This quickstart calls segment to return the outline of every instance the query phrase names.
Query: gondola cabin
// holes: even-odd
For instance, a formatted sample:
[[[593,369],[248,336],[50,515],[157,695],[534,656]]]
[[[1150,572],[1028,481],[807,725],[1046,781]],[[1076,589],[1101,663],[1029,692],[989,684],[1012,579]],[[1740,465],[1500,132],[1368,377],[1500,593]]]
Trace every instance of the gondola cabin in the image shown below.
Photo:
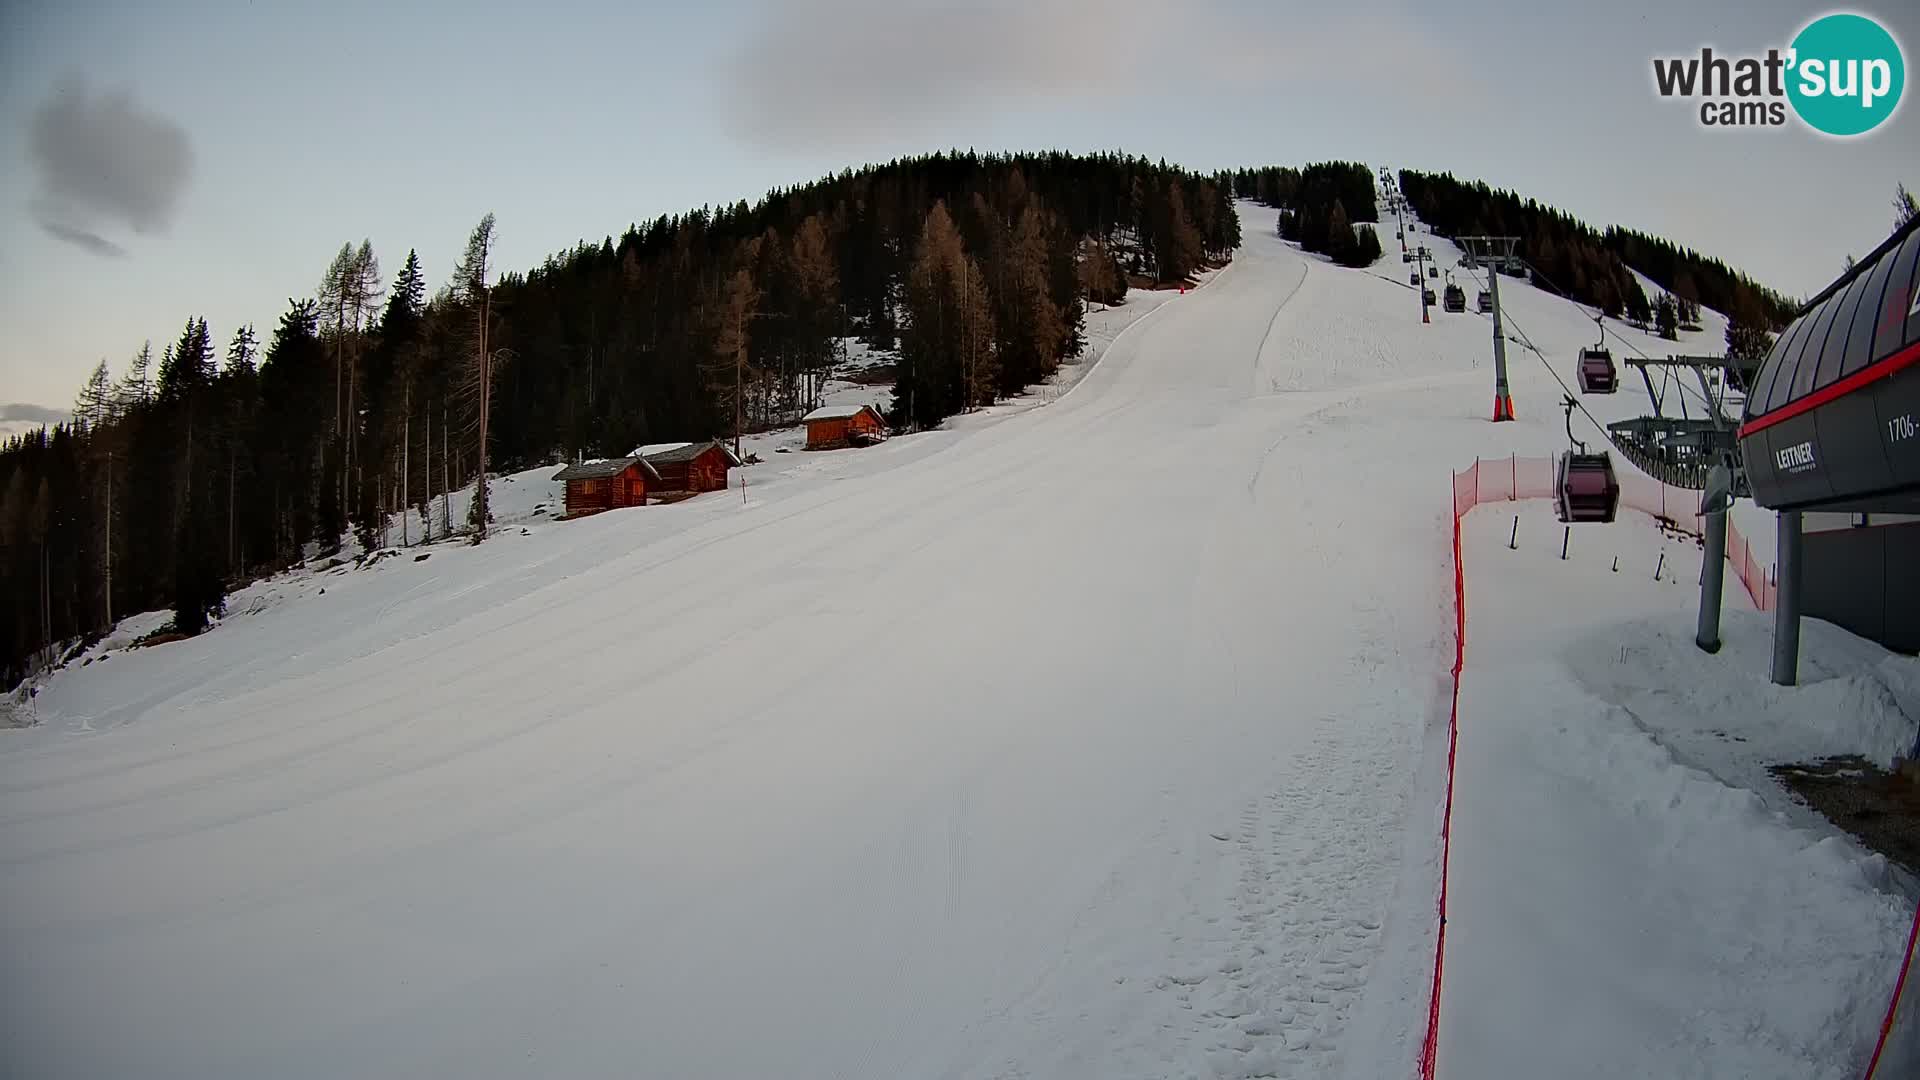
[[[1478,290],[1477,295],[1477,311],[1482,314],[1490,314],[1493,310],[1493,304],[1490,292],[1486,290]]]
[[[1427,272],[1427,277],[1430,279],[1438,279],[1439,276],[1437,267],[1428,267]]]
[[[1412,262],[1412,253],[1403,250],[1402,257],[1403,264],[1410,263]]]
[[[1618,373],[1609,351],[1603,348],[1583,348],[1580,354],[1577,378],[1581,392],[1588,394],[1612,394],[1618,390]]]
[[[885,424],[879,413],[868,405],[852,406],[824,406],[808,414],[804,419],[807,429],[807,450],[819,450],[868,445],[885,438]]]
[[[1556,515],[1560,521],[1570,523],[1609,523],[1615,520],[1620,492],[1609,454],[1566,451],[1559,456],[1556,467],[1554,495]]]
[[[740,465],[739,459],[723,444],[710,440],[703,442],[658,444],[638,448],[634,454],[643,458],[658,474],[657,490],[663,493],[696,493],[726,490],[729,484],[729,470]]]
[[[554,475],[553,480],[565,482],[565,516],[570,519],[612,509],[644,505],[660,480],[658,472],[641,457],[628,457],[570,465]]]
[[[1418,270],[1415,270],[1410,273],[1409,284],[1417,288],[1420,283],[1420,278]]]
[[[1432,305],[1437,302],[1435,291],[1429,287],[1422,290],[1423,302],[1428,305]]]
[[[1464,289],[1456,285],[1450,284],[1444,289],[1443,309],[1450,313],[1464,313],[1466,306]]]

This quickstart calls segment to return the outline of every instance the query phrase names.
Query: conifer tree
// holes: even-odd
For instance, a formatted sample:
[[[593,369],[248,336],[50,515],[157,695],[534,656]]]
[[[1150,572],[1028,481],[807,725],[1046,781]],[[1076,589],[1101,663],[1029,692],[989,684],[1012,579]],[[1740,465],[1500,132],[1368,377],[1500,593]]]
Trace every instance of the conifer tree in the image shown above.
[[[86,384],[76,397],[74,413],[85,429],[97,431],[113,418],[116,410],[116,398],[106,362],[103,358],[97,365]]]
[[[794,310],[794,332],[799,368],[806,380],[805,407],[812,408],[817,402],[819,387],[835,358],[835,343],[842,331],[840,307],[840,282],[825,222],[820,214],[812,214],[802,222],[793,239],[787,265],[792,279]]]
[[[239,328],[229,346],[226,359],[226,371],[230,373],[244,372],[250,374],[256,371],[256,359],[258,348],[258,340],[252,324],[248,323]]]
[[[1669,340],[1677,340],[1678,315],[1676,301],[1671,295],[1663,293],[1656,302],[1654,308],[1655,327],[1659,337]]]
[[[117,388],[116,408],[122,411],[145,404],[150,399],[151,389],[149,380],[152,358],[151,341],[144,343],[131,360],[127,371]]]
[[[489,425],[494,377],[490,337],[491,303],[488,280],[495,217],[489,211],[473,230],[449,288],[452,301],[464,309],[467,331],[465,371],[460,390],[472,417],[471,434],[475,456],[474,493],[470,506],[468,522],[474,543],[483,542],[491,516],[489,499],[488,456]]]
[[[998,390],[1003,394],[1014,394],[1048,377],[1055,370],[1068,328],[1050,293],[1049,260],[1044,210],[1030,201],[1021,213],[1007,245],[997,307]]]
[[[1124,301],[1126,285],[1123,275],[1108,245],[1102,238],[1093,237],[1082,243],[1077,266],[1078,278],[1082,292],[1089,304],[1097,303],[1107,307]]]
[[[997,378],[994,328],[985,280],[976,263],[965,254],[959,233],[943,202],[936,202],[926,219],[906,285],[899,378],[895,392],[896,421],[922,428],[935,426],[946,417],[971,406],[991,402]]]

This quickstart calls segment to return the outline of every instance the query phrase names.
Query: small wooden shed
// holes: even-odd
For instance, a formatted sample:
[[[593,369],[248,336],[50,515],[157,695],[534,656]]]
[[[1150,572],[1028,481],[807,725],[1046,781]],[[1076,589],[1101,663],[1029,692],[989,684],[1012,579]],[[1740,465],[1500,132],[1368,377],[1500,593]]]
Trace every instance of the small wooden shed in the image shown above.
[[[566,466],[552,478],[565,483],[565,517],[572,518],[617,508],[645,505],[650,491],[658,487],[660,480],[659,472],[642,457],[631,456]]]
[[[742,464],[731,450],[719,442],[710,441],[655,445],[639,447],[635,453],[655,470],[659,479],[655,489],[662,492],[685,492],[694,493],[725,490],[729,483],[729,470]]]
[[[838,405],[821,407],[806,415],[804,421],[807,427],[807,450],[831,449],[855,445],[868,445],[885,437],[885,423],[879,413],[869,405]]]

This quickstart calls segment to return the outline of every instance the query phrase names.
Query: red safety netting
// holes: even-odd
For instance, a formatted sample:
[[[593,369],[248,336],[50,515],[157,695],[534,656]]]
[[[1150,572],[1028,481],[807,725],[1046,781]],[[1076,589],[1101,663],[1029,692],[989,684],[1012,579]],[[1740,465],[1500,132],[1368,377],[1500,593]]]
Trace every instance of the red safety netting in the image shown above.
[[[1454,515],[1457,520],[1475,505],[1520,499],[1552,498],[1555,464],[1553,458],[1512,458],[1504,459],[1478,459],[1474,466],[1454,474]],[[1694,536],[1704,536],[1704,517],[1698,513],[1699,492],[1672,487],[1635,470],[1621,470],[1617,477],[1621,490],[1621,505],[1670,523],[1675,528]],[[1728,520],[1727,557],[1733,573],[1745,589],[1757,610],[1770,611],[1775,607],[1777,588],[1772,570],[1753,557],[1751,542]]]
[[[1434,1080],[1437,1068],[1437,1048],[1447,924],[1448,880],[1456,753],[1458,744],[1460,681],[1464,666],[1465,620],[1464,570],[1461,549],[1461,520],[1477,504],[1553,497],[1555,461],[1550,458],[1511,458],[1505,459],[1477,459],[1473,467],[1453,473],[1452,547],[1455,597],[1456,638],[1448,732],[1447,774],[1441,836],[1442,852],[1438,900],[1438,923],[1427,1024],[1420,1052],[1419,1071],[1422,1080]],[[1704,536],[1704,519],[1698,512],[1699,493],[1671,487],[1631,469],[1619,476],[1622,504],[1665,521],[1694,536]],[[1758,610],[1772,610],[1778,595],[1772,573],[1753,557],[1751,543],[1728,521],[1727,559]],[[1882,1043],[1892,1023],[1891,1007],[1882,1030]],[[1917,915],[1913,936],[1920,937],[1920,919]],[[1909,937],[1909,956],[1915,942]]]

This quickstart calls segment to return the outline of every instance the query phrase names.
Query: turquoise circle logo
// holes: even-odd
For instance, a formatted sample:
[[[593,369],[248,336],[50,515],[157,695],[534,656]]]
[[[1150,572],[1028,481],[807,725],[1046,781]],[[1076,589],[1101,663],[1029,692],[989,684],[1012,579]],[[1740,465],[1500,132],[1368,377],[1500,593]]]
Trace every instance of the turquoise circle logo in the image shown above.
[[[1836,13],[1816,19],[1801,30],[1791,43],[1789,64],[1792,70],[1786,93],[1795,111],[1807,125],[1830,136],[1848,137],[1868,133],[1889,118],[1897,108],[1904,86],[1904,61],[1900,47],[1892,35],[1875,20],[1853,13]]]

